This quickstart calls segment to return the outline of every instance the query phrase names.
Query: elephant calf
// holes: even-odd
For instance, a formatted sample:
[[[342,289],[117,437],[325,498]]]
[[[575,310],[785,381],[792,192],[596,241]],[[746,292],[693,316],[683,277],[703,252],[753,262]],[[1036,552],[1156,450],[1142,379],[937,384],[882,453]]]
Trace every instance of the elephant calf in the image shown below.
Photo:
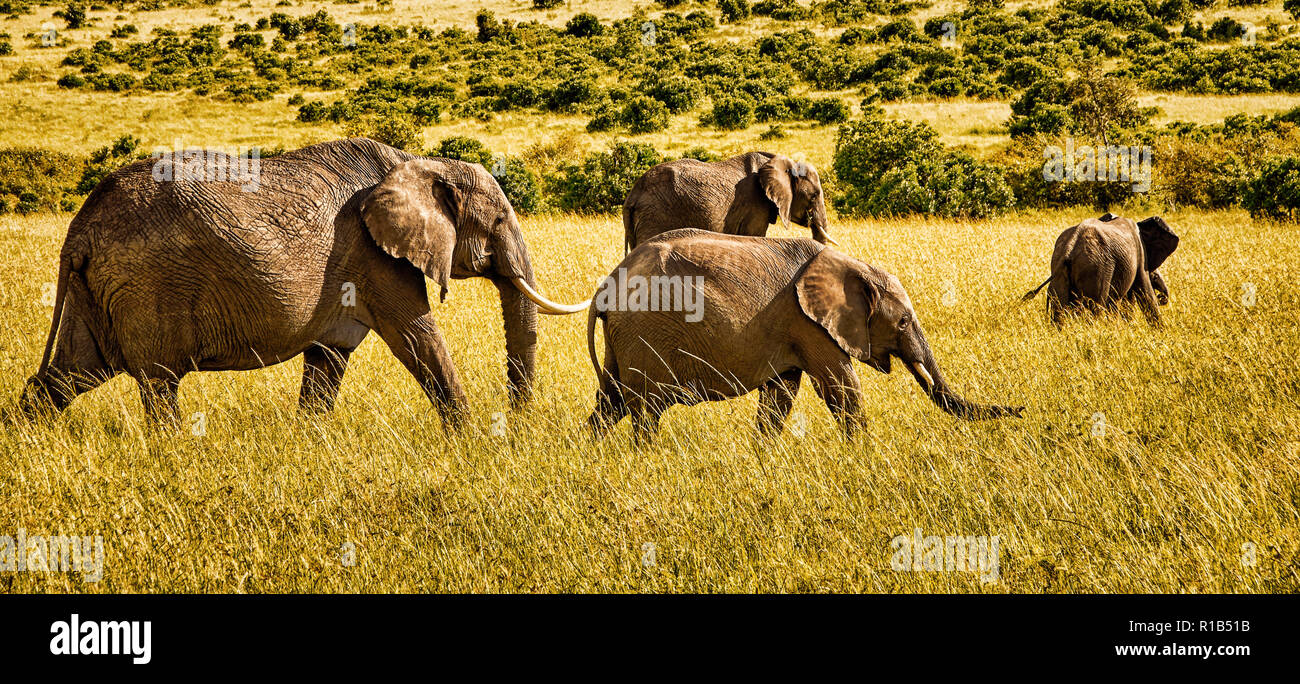
[[[1167,286],[1157,270],[1177,247],[1179,239],[1160,216],[1156,216],[1137,222],[1108,213],[1096,219],[1089,219],[1061,233],[1055,244],[1049,278],[1021,299],[1027,302],[1048,285],[1047,308],[1052,321],[1059,324],[1066,310],[1082,308],[1092,309],[1113,308],[1121,301],[1135,301],[1153,325],[1160,325],[1158,306],[1167,304],[1169,295]]]
[[[1023,407],[976,405],[954,394],[937,364],[907,294],[896,277],[809,239],[761,238],[722,235],[690,228],[664,233],[634,249],[601,285],[588,316],[588,347],[601,384],[589,424],[599,436],[630,413],[638,440],[655,432],[661,412],[671,405],[721,400],[760,390],[757,426],[762,435],[778,431],[789,413],[804,371],[849,438],[860,428],[861,388],[851,361],[855,358],[886,374],[892,357],[898,357],[937,406],[966,420],[1019,415]],[[604,365],[597,360],[594,337],[597,318],[605,320]]]
[[[764,236],[770,224],[779,220],[788,227],[790,221],[808,227],[818,242],[835,244],[826,231],[827,224],[823,193],[818,173],[812,164],[765,152],[750,153],[712,163],[683,159],[662,163],[648,170],[629,191],[623,210],[626,249],[631,249],[659,234],[679,228],[694,228],[735,235]]]

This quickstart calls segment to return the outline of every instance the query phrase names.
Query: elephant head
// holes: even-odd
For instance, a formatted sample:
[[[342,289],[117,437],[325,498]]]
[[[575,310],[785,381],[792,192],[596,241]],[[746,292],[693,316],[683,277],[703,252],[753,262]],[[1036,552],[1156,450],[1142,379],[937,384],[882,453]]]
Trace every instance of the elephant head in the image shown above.
[[[362,203],[361,215],[366,228],[379,246],[392,256],[408,260],[439,285],[441,300],[446,300],[450,278],[489,277],[497,287],[501,297],[507,346],[507,370],[512,400],[517,404],[528,399],[536,372],[537,313],[565,314],[583,311],[590,302],[576,305],[555,304],[538,293],[535,279],[517,216],[497,182],[481,165],[440,158],[416,158],[393,167]]]
[[[1140,237],[1144,247],[1146,261],[1145,267],[1149,274],[1152,287],[1156,291],[1158,303],[1165,306],[1169,300],[1169,291],[1164,279],[1156,271],[1177,248],[1179,239],[1162,217],[1154,216],[1137,223]]]
[[[974,404],[957,395],[949,385],[935,359],[908,295],[896,277],[827,248],[811,261],[796,282],[796,294],[802,312],[821,326],[843,352],[886,374],[891,371],[891,357],[899,358],[934,403],[948,413],[964,419],[982,419],[1020,415],[1023,407]]]
[[[767,199],[771,204],[774,217],[768,222],[774,222],[778,216],[785,228],[792,222],[810,228],[814,239],[825,244],[838,244],[826,233],[827,221],[823,193],[818,172],[811,164],[780,155],[776,155],[758,170],[758,180]]]

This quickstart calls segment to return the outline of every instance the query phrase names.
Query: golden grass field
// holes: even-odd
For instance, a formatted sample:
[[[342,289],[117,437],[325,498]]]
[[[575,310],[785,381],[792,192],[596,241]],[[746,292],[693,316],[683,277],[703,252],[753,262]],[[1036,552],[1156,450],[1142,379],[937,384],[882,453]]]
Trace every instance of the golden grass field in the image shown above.
[[[320,418],[296,412],[301,360],[254,372],[190,374],[181,386],[182,431],[147,431],[135,384],[123,376],[83,397],[52,423],[28,424],[10,413],[23,383],[38,365],[52,309],[43,300],[71,214],[0,215],[0,535],[104,535],[103,581],[84,583],[79,573],[0,572],[0,592],[1300,592],[1300,328],[1300,264],[1294,256],[1300,228],[1251,219],[1245,212],[1164,212],[1183,243],[1162,270],[1173,294],[1162,331],[1120,316],[1071,321],[1059,331],[1045,320],[1042,298],[1020,307],[1019,296],[1045,279],[1053,241],[1061,230],[1098,211],[1082,209],[1014,214],[997,220],[831,220],[841,249],[900,276],[951,381],[969,400],[1026,405],[1024,419],[963,423],[935,409],[905,373],[883,376],[859,364],[867,399],[868,435],[847,444],[806,381],[792,422],[805,421],[807,433],[760,443],[753,436],[754,397],[669,411],[654,445],[634,446],[626,423],[601,443],[584,432],[597,382],[586,352],[584,317],[542,318],[537,399],[522,412],[508,412],[499,303],[486,280],[456,281],[445,304],[433,303],[471,402],[471,419],[462,434],[446,434],[422,392],[374,334],[354,353],[335,413]],[[23,35],[51,21],[48,6],[0,25],[13,35],[14,55],[0,59],[0,147],[39,146],[83,155],[129,133],[157,145],[296,147],[343,136],[341,126],[296,123],[286,92],[267,102],[244,105],[182,93],[135,95],[63,91],[54,86],[66,50],[92,45],[118,23],[179,27],[325,9],[341,21],[471,26],[479,6],[504,18],[562,23],[576,11],[592,11],[608,22],[649,4],[599,0],[536,13],[523,0],[395,1],[392,7],[304,2],[288,8],[258,0],[247,5],[132,13],[95,9],[93,27],[68,33],[66,49],[44,52]],[[542,290],[554,300],[581,301],[623,256],[620,219],[546,214],[522,219]],[[535,144],[574,139],[579,154],[626,135],[585,133],[586,118],[511,112],[489,122],[449,120],[423,130],[428,146],[449,135],[471,135],[498,152],[519,156]],[[697,112],[677,116],[667,131],[634,137],[670,154],[700,145],[724,155],[757,148],[801,155],[829,169],[836,128],[791,123],[787,140],[760,141],[761,124],[737,133],[700,129]],[[971,572],[894,572],[890,540],[919,528],[925,535],[1000,536],[1000,580],[986,584]],[[930,122],[946,143],[987,151],[1005,143],[1006,102],[944,101],[888,104],[889,117]],[[1300,105],[1300,95],[1207,96],[1143,93],[1141,104],[1162,108],[1157,121],[1215,122],[1234,112],[1268,115]],[[1197,19],[1284,17],[1277,0],[1259,8],[1217,8]],[[757,19],[722,31],[735,40],[786,28]],[[925,18],[960,5],[944,0],[912,16]],[[36,69],[27,81],[10,80],[22,65]],[[1108,428],[1093,436],[1098,412]]]
[[[507,412],[499,306],[486,281],[459,281],[436,311],[471,400],[472,418],[464,434],[448,435],[413,381],[373,334],[354,355],[335,414],[320,419],[296,413],[300,360],[255,372],[191,374],[180,389],[186,430],[160,434],[145,430],[136,385],[125,376],[81,398],[53,424],[9,424],[0,433],[0,530],[105,536],[105,578],[91,585],[74,573],[0,573],[0,590],[12,592],[496,592],[685,591],[708,592],[1291,592],[1299,589],[1300,381],[1296,358],[1300,267],[1291,254],[1297,228],[1254,222],[1239,212],[1166,214],[1184,242],[1163,270],[1173,293],[1161,332],[1117,315],[1051,327],[1039,302],[1016,308],[1017,296],[1044,279],[1053,238],[1082,212],[1049,212],[981,222],[843,221],[833,224],[843,249],[901,277],[957,390],[976,400],[1025,404],[1023,420],[963,423],[937,411],[903,372],[885,377],[862,365],[870,437],[846,444],[808,386],[795,405],[808,430],[763,444],[751,436],[755,397],[669,411],[656,444],[634,446],[627,424],[598,444],[582,428],[596,389],[580,317],[543,318],[537,399],[523,412],[507,413],[505,436],[492,436],[495,412]],[[0,380],[7,410],[38,362],[51,309],[40,303],[69,215],[0,218]],[[525,219],[525,230],[544,291],[559,300],[583,299],[622,256],[619,220],[552,216]],[[985,585],[972,573],[893,572],[889,540],[918,528],[926,534],[1001,536],[1000,582]],[[1109,428],[1094,438],[1093,415],[1101,412]],[[206,434],[191,434],[197,412],[205,415]],[[343,564],[344,544],[355,548],[355,565]],[[1247,283],[1256,286],[1253,306],[1242,302]],[[645,544],[654,544],[654,565],[643,564]],[[1245,564],[1244,544],[1255,545],[1254,566]]]

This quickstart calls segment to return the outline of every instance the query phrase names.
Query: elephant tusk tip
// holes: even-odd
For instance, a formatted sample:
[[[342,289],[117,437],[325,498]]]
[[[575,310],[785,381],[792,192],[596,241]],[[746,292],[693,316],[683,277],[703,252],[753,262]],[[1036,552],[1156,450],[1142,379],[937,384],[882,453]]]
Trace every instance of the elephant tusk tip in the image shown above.
[[[589,299],[581,303],[572,305],[556,304],[554,308],[550,308],[539,306],[539,312],[550,315],[567,315],[581,312],[589,308],[593,300]]]
[[[522,292],[537,305],[540,312],[552,315],[564,315],[576,313],[586,310],[590,305],[592,300],[588,299],[583,303],[575,305],[569,305],[552,302],[535,291],[524,278],[514,277],[510,281]]]

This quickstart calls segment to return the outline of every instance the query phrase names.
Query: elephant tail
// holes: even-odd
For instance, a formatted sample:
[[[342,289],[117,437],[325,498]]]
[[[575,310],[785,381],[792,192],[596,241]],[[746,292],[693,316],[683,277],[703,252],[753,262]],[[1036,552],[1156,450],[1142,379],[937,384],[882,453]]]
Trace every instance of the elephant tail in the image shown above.
[[[1058,269],[1053,271],[1051,275],[1037,287],[1028,292],[1021,298],[1020,302],[1027,302],[1034,298],[1042,289],[1050,283],[1060,269],[1067,266],[1069,262],[1064,262]]]
[[[73,255],[65,253],[61,255],[56,287],[56,291],[53,314],[42,358],[37,375],[43,375],[48,369],[65,303],[68,286],[68,281],[74,268],[74,259]],[[84,260],[77,259],[78,263]]]
[[[1071,255],[1079,236],[1079,231],[1076,229],[1062,252],[1065,256],[1061,263],[1052,271],[1047,279],[1036,288],[1028,292],[1021,298],[1020,302],[1026,302],[1032,299],[1060,273],[1064,271],[1068,278],[1070,271]]]

